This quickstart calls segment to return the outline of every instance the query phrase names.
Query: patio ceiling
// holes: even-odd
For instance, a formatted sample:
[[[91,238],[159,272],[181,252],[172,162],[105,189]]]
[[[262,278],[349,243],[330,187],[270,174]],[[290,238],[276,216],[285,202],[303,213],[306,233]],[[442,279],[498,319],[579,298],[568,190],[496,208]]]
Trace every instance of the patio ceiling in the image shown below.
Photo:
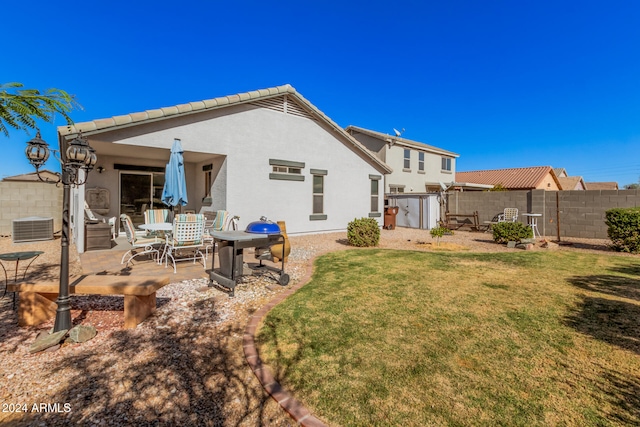
[[[136,153],[136,157],[152,160],[159,160],[167,162],[170,154],[170,150],[166,148],[147,147],[109,142],[103,142],[90,139],[89,143],[96,151],[97,156],[107,156],[122,157],[124,152],[130,153],[132,152]],[[183,155],[185,162],[192,163],[203,162],[222,155],[210,153],[185,151]],[[128,150],[130,147],[131,151]]]

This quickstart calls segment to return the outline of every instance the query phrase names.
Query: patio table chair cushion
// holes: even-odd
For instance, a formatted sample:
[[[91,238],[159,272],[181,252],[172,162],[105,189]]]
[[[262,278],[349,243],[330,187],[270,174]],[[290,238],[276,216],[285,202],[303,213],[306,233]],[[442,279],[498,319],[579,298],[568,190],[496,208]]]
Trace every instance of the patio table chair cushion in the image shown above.
[[[174,217],[172,234],[166,238],[165,253],[165,266],[168,266],[168,259],[171,258],[174,269],[174,273],[178,273],[175,265],[176,261],[187,260],[194,260],[194,264],[197,259],[202,259],[203,265],[206,269],[206,260],[204,255],[200,249],[204,247],[205,217],[203,214],[178,214]],[[193,256],[176,259],[175,254],[180,249],[187,249],[190,248],[194,249]]]

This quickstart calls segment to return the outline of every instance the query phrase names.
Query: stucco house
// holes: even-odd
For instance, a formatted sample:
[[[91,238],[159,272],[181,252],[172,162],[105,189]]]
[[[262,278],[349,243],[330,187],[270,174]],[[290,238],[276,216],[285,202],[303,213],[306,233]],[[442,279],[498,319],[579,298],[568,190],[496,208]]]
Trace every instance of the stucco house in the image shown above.
[[[181,208],[199,212],[223,209],[240,217],[240,229],[263,216],[273,220],[285,220],[288,234],[331,232],[346,229],[349,221],[362,217],[374,217],[382,224],[383,196],[383,176],[392,172],[391,168],[308,101],[289,84],[250,92],[59,127],[58,133],[61,146],[82,132],[96,152],[98,159],[95,170],[89,174],[86,184],[73,192],[72,207],[74,234],[79,251],[83,251],[83,208],[86,195],[102,203],[102,215],[111,216],[128,213],[138,225],[142,223],[144,210],[162,206],[160,200],[164,182],[164,173],[174,139],[180,139],[184,152],[188,205]]]
[[[440,183],[451,184],[455,181],[456,163],[459,154],[422,143],[406,139],[399,136],[394,136],[354,126],[347,126],[346,131],[359,141],[379,159],[394,170],[385,176],[385,193],[393,194],[402,193],[422,193],[441,190]]]
[[[561,190],[586,190],[587,188],[585,182],[581,176],[569,176],[564,168],[553,168],[554,172],[559,181]]]
[[[484,170],[461,172],[456,172],[456,181],[459,182],[492,185],[499,185],[508,190],[526,190],[539,189],[555,191],[562,189],[561,185],[553,169],[549,166],[538,166],[536,167],[530,167],[499,169],[495,170]]]
[[[617,190],[619,189],[618,184],[617,182],[586,182],[585,184],[587,189],[590,190]]]

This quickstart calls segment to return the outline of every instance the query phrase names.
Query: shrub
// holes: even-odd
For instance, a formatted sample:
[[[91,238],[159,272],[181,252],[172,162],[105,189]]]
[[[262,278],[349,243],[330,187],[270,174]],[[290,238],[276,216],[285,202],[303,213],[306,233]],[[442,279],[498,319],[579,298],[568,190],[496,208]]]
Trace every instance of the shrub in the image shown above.
[[[605,222],[608,227],[608,235],[612,242],[612,248],[618,251],[625,252],[636,253],[640,253],[640,207],[633,208],[616,208],[608,210],[605,214],[606,218]]]
[[[373,218],[363,218],[359,219],[355,219],[348,224],[347,235],[349,244],[353,246],[360,247],[377,246],[380,239],[380,228],[377,221]]]
[[[533,236],[531,227],[519,222],[500,222],[493,225],[493,237],[495,242],[500,243],[505,243],[509,241],[514,241],[519,242],[523,239],[532,238]]]
[[[441,237],[447,234],[453,235],[455,233],[449,229],[445,227],[439,226],[438,227],[432,228],[430,231],[432,238],[436,238],[436,245],[439,246],[439,242]]]

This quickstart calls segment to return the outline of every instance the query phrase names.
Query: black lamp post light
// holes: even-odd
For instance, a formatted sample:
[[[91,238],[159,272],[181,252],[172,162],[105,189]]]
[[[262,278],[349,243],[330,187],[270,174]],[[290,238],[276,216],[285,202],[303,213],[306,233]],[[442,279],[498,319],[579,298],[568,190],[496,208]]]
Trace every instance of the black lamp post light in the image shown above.
[[[69,144],[65,152],[50,149],[47,143],[42,139],[39,130],[32,140],[28,141],[25,153],[28,160],[35,167],[39,180],[46,181],[41,178],[39,169],[43,166],[53,151],[55,158],[61,163],[61,175],[57,182],[63,182],[63,203],[60,270],[59,293],[56,301],[57,305],[54,332],[66,329],[71,329],[71,306],[69,294],[69,247],[70,199],[70,185],[77,186],[84,184],[89,173],[98,161],[94,150],[80,132]],[[85,171],[84,180],[80,180],[79,173],[81,169]]]

